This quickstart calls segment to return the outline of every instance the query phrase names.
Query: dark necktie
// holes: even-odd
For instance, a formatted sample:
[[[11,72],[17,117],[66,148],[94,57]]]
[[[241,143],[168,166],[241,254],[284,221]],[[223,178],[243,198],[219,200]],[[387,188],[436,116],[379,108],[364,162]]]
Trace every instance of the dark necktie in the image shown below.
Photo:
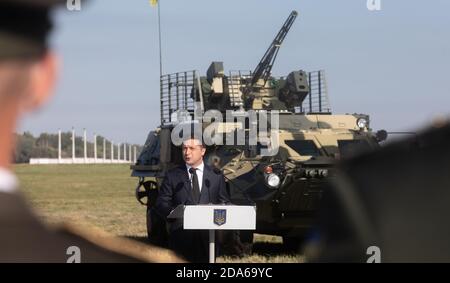
[[[192,185],[192,191],[195,204],[196,203],[198,203],[200,199],[200,191],[198,177],[196,173],[197,168],[190,168],[189,171],[191,175]]]

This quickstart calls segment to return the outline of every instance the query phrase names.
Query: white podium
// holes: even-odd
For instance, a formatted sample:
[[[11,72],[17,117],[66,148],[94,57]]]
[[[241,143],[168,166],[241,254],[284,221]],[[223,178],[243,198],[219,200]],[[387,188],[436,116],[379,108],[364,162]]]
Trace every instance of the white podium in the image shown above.
[[[169,216],[168,218],[183,218],[183,228],[187,230],[209,230],[209,263],[215,263],[215,230],[256,230],[256,206],[219,205],[191,205],[183,206],[181,205],[174,210]]]

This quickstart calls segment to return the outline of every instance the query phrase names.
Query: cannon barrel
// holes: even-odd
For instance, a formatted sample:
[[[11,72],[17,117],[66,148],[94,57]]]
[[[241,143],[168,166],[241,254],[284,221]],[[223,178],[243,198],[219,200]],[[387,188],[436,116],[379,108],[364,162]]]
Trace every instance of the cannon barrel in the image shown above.
[[[267,50],[257,66],[253,72],[253,74],[250,86],[253,86],[259,81],[257,80],[264,79],[264,85],[270,76],[272,67],[277,55],[279,49],[287,34],[296,18],[298,14],[296,10],[292,11]]]

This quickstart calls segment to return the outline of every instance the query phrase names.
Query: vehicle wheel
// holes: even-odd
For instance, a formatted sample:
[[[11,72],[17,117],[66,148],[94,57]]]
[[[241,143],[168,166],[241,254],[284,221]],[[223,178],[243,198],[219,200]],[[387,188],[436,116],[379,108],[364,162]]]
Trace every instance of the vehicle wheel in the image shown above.
[[[220,256],[243,256],[251,254],[252,252],[253,233],[249,234],[250,233],[246,233],[240,234],[244,231],[232,230],[218,230],[216,234],[217,236],[217,241],[220,246]]]
[[[253,241],[254,235],[253,231],[243,230],[241,230],[239,235],[240,241],[242,245],[242,255],[251,255],[253,251]]]
[[[152,208],[147,208],[146,225],[147,223],[147,232],[148,238],[152,244],[163,247],[167,247],[168,243],[168,235],[165,221],[158,214],[154,212]]]
[[[283,236],[283,246],[286,251],[298,253],[302,247],[304,242],[304,238],[302,237]]]

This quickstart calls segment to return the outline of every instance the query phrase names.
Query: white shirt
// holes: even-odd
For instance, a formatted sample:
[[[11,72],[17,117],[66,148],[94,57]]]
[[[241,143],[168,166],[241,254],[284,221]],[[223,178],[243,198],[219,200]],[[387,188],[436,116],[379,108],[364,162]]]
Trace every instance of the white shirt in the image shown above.
[[[203,161],[202,162],[196,169],[197,169],[196,172],[198,178],[200,193],[202,189],[203,177],[204,164]],[[192,186],[192,178],[190,173],[189,170],[192,167],[187,164],[186,165],[188,174],[191,184],[191,188]]]
[[[17,179],[13,173],[12,173],[8,170],[0,167],[0,192],[7,193],[12,193],[16,191],[17,189],[18,183]]]

